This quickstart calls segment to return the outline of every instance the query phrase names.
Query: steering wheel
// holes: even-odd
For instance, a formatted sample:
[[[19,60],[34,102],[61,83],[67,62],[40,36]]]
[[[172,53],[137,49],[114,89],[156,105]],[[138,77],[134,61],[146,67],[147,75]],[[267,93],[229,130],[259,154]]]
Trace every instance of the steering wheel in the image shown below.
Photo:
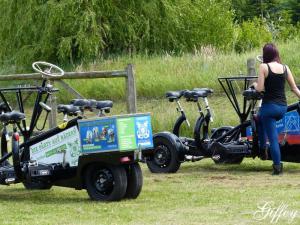
[[[41,61],[37,61],[32,64],[32,68],[37,72],[43,75],[51,77],[60,77],[64,75],[64,71],[59,67],[53,64],[46,62]]]
[[[261,63],[263,63],[263,59],[262,55],[257,55],[256,58],[256,60],[260,62]]]

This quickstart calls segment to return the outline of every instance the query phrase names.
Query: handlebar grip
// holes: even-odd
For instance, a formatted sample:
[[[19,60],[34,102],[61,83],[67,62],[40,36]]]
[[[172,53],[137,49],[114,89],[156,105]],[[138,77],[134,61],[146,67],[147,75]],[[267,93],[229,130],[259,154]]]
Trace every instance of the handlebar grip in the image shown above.
[[[39,102],[39,104],[42,108],[48,112],[51,112],[52,108],[43,102]]]

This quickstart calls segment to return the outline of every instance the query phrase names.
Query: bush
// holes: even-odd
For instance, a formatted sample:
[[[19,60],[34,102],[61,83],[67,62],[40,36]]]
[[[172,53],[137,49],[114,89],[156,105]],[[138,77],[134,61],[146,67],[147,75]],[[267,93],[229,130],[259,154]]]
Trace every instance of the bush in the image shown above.
[[[236,27],[235,31],[236,33],[236,37],[235,50],[238,52],[243,52],[254,49],[255,48],[260,47],[265,43],[272,41],[272,34],[268,29],[268,28],[265,23],[261,20],[257,18],[256,18],[252,21],[244,21],[241,25]]]
[[[191,51],[204,45],[211,45],[220,49],[228,49],[232,40],[233,28],[229,0],[151,0],[132,1],[128,0],[102,0],[80,1],[66,0],[62,1],[54,0],[23,0],[19,1],[4,0],[0,2],[0,21],[1,25],[0,30],[0,58],[2,62],[8,59],[12,64],[29,66],[34,60],[45,60],[55,63],[63,63],[90,62],[104,55],[138,52],[143,53],[154,53],[171,52],[178,53]]]

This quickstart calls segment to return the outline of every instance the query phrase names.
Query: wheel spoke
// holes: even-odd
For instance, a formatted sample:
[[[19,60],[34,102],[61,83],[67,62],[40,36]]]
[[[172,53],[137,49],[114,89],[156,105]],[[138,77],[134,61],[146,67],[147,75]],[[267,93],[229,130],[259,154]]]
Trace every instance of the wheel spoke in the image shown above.
[[[166,146],[160,145],[161,146],[157,146],[155,155],[154,156],[154,160],[156,161],[157,165],[159,165],[161,167],[166,167],[168,164],[170,160],[170,152],[168,148]]]
[[[42,70],[38,64],[36,64],[36,65],[41,72]]]
[[[97,191],[98,192],[103,195],[107,195],[111,193],[113,189],[114,183],[113,176],[109,170],[107,169],[103,169],[96,171],[94,177],[94,185]]]

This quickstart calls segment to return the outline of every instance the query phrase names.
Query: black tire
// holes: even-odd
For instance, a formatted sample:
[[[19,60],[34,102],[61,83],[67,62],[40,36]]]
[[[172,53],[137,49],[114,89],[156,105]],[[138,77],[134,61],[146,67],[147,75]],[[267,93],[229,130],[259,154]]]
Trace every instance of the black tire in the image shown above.
[[[15,134],[13,134],[12,141],[11,146],[12,144],[12,154],[13,166],[16,177],[18,180],[22,180],[23,176],[22,170],[21,168],[21,164],[19,152],[19,143],[14,137]]]
[[[177,151],[171,142],[167,139],[163,137],[159,136],[158,136],[153,139],[154,148],[154,152],[152,157],[146,161],[149,169],[152,173],[173,173],[177,172],[180,167],[181,163],[179,160],[178,153]]]
[[[139,164],[137,163],[136,163],[129,165],[129,166],[126,172],[127,172],[127,188],[125,196],[124,196],[125,198],[134,199],[138,197],[142,189],[143,183],[143,176],[142,171]]]
[[[224,127],[220,127],[216,129],[215,130],[211,135],[211,139],[216,139],[220,137],[229,131],[233,129],[233,127],[229,126],[222,126]]]
[[[125,195],[127,187],[127,177],[126,172],[124,167],[120,166],[103,166],[95,164],[89,166],[85,172],[84,177],[87,192],[89,196],[92,200],[99,201],[118,201],[122,199]]]
[[[53,185],[51,184],[53,183],[48,183],[44,181],[33,181],[29,182],[25,181],[26,182],[23,182],[24,187],[29,190],[47,190],[51,189]]]

